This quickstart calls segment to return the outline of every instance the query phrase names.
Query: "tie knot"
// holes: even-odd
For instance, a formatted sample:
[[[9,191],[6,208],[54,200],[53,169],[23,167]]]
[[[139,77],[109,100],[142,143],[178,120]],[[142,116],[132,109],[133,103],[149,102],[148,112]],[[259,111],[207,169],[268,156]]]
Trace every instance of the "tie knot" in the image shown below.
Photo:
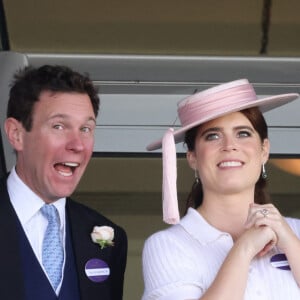
[[[51,204],[45,204],[41,209],[42,214],[47,218],[48,222],[55,222],[59,223],[59,219],[58,212],[55,206]]]

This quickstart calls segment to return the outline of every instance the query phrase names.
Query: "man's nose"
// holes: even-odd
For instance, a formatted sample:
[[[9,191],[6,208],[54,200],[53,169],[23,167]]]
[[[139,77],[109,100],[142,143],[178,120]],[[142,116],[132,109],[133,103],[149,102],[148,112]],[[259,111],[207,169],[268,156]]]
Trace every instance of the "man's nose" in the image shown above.
[[[68,138],[67,147],[67,149],[70,150],[77,152],[82,151],[84,148],[84,142],[82,138],[80,133],[71,132]]]

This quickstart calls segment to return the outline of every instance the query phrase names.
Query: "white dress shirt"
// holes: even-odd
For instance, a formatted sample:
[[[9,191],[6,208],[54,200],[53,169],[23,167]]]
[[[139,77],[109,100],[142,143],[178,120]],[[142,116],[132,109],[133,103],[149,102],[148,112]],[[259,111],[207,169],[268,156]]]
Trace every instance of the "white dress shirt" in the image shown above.
[[[42,245],[45,232],[47,227],[48,221],[41,213],[40,209],[45,203],[42,199],[33,192],[19,177],[14,167],[8,177],[7,186],[11,202],[33,250],[40,264],[46,275],[47,275],[42,264]],[[58,210],[60,221],[60,230],[64,248],[64,265],[65,263],[65,207],[66,199],[62,198],[53,203]],[[58,296],[61,286],[62,280],[57,288],[56,293]]]
[[[146,242],[143,251],[143,268],[145,288],[142,300],[169,300],[200,299],[201,297],[210,286],[215,278],[218,271],[233,245],[233,241],[231,237],[228,233],[220,231],[209,224],[206,221],[195,209],[190,208],[186,216],[181,219],[180,223],[152,235]],[[245,291],[244,300],[267,300],[300,299],[300,289],[295,280],[290,270],[281,270],[273,266],[270,261],[271,257],[280,252],[276,247],[266,255],[260,258],[253,259],[249,268],[249,272],[246,290]],[[298,237],[300,237],[300,219],[286,218],[286,220]]]

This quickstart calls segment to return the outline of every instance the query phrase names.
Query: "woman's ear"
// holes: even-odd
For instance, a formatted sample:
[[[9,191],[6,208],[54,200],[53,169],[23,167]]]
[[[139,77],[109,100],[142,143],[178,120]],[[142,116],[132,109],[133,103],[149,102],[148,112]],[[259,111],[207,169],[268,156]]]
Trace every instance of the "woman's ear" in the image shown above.
[[[22,150],[23,146],[23,133],[24,129],[22,125],[19,121],[14,118],[9,118],[5,120],[4,127],[7,137],[9,141],[13,148],[17,151]]]
[[[188,151],[186,155],[188,163],[189,163],[190,168],[194,169],[193,170],[197,169],[197,161],[196,156],[194,151]]]
[[[262,162],[265,163],[267,162],[269,158],[270,148],[270,144],[269,139],[264,139],[262,146]]]

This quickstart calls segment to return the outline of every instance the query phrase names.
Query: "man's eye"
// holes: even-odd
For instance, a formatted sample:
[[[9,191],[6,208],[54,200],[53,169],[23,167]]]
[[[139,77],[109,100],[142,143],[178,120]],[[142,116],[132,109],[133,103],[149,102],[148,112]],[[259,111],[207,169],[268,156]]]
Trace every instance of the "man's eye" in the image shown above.
[[[52,127],[55,129],[60,129],[58,130],[63,129],[63,126],[60,124],[56,124]]]
[[[86,133],[91,132],[91,128],[89,127],[83,127],[81,130],[81,131]]]

